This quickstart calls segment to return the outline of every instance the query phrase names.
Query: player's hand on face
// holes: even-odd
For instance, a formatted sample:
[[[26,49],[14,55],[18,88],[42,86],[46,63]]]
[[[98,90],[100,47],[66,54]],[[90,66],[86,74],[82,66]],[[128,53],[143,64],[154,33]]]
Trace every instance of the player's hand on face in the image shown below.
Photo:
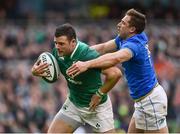
[[[35,64],[33,66],[31,70],[32,74],[35,76],[37,76],[42,77],[48,75],[45,73],[48,66],[50,66],[46,63],[41,63],[41,60],[37,60]]]
[[[69,77],[74,77],[78,75],[83,72],[85,72],[88,68],[86,63],[81,61],[79,61],[75,63],[70,67],[69,67],[66,73],[67,73],[67,75],[71,76]]]
[[[101,100],[101,97],[95,94],[94,94],[91,99],[91,101],[89,105],[90,106],[89,109],[91,111],[95,111],[95,109],[99,104]]]

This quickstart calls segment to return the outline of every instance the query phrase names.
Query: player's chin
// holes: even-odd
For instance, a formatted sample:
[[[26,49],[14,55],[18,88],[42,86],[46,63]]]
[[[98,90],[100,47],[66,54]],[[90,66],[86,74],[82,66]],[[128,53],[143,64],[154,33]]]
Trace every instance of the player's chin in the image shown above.
[[[118,34],[121,38],[121,34],[122,35],[120,31],[118,31]]]
[[[119,32],[119,36],[121,39],[125,39],[126,36],[124,34],[120,33]]]
[[[60,56],[64,56],[63,52],[58,52],[59,57]]]

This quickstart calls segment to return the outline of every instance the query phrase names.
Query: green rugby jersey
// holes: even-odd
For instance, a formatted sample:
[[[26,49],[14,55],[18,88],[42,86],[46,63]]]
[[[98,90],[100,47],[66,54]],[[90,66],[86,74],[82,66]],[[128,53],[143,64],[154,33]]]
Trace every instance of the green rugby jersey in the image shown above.
[[[75,106],[85,107],[89,107],[89,104],[91,100],[92,95],[94,95],[98,89],[102,86],[101,75],[101,70],[99,69],[90,69],[85,72],[84,72],[77,76],[73,79],[66,74],[66,71],[74,62],[79,61],[85,61],[93,59],[98,57],[99,55],[100,54],[96,51],[92,49],[90,49],[88,45],[82,42],[78,41],[77,45],[75,49],[71,55],[69,56],[60,57],[56,48],[54,48],[52,53],[55,57],[57,60],[61,72],[64,76],[67,81],[68,86],[69,90],[69,98],[73,104],[77,105]],[[107,95],[102,98],[101,103],[105,102],[107,99]]]

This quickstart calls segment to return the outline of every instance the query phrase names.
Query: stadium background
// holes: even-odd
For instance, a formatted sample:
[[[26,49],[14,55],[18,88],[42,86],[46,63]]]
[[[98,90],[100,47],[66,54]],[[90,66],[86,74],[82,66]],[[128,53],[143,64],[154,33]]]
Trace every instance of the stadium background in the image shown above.
[[[9,132],[46,132],[49,124],[55,114],[61,107],[66,97],[67,91],[66,83],[62,77],[55,84],[48,84],[41,80],[32,76],[30,70],[32,65],[41,52],[50,51],[53,46],[53,36],[56,26],[68,22],[74,25],[77,31],[78,38],[92,45],[109,40],[116,36],[116,25],[126,10],[132,7],[141,11],[147,15],[148,23],[146,30],[150,41],[149,43],[155,65],[156,71],[159,81],[165,89],[168,96],[169,103],[167,120],[170,132],[180,132],[180,65],[180,0],[92,0],[0,0],[0,133]],[[120,132],[126,132],[130,118],[133,112],[133,101],[130,99],[125,79],[123,77],[110,93],[111,98],[113,105],[116,129]],[[78,132],[90,132],[93,130],[88,126],[79,128]]]

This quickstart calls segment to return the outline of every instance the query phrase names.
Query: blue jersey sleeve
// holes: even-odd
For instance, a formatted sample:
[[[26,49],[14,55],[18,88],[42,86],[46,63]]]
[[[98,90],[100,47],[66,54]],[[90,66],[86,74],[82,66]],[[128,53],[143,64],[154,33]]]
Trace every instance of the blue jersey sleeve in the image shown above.
[[[117,47],[117,50],[119,50],[121,46],[121,42],[122,40],[118,35],[115,39],[115,43]]]
[[[128,42],[124,44],[121,48],[121,49],[126,48],[130,49],[132,53],[132,57],[136,57],[137,56],[139,52],[138,45],[134,43]]]

